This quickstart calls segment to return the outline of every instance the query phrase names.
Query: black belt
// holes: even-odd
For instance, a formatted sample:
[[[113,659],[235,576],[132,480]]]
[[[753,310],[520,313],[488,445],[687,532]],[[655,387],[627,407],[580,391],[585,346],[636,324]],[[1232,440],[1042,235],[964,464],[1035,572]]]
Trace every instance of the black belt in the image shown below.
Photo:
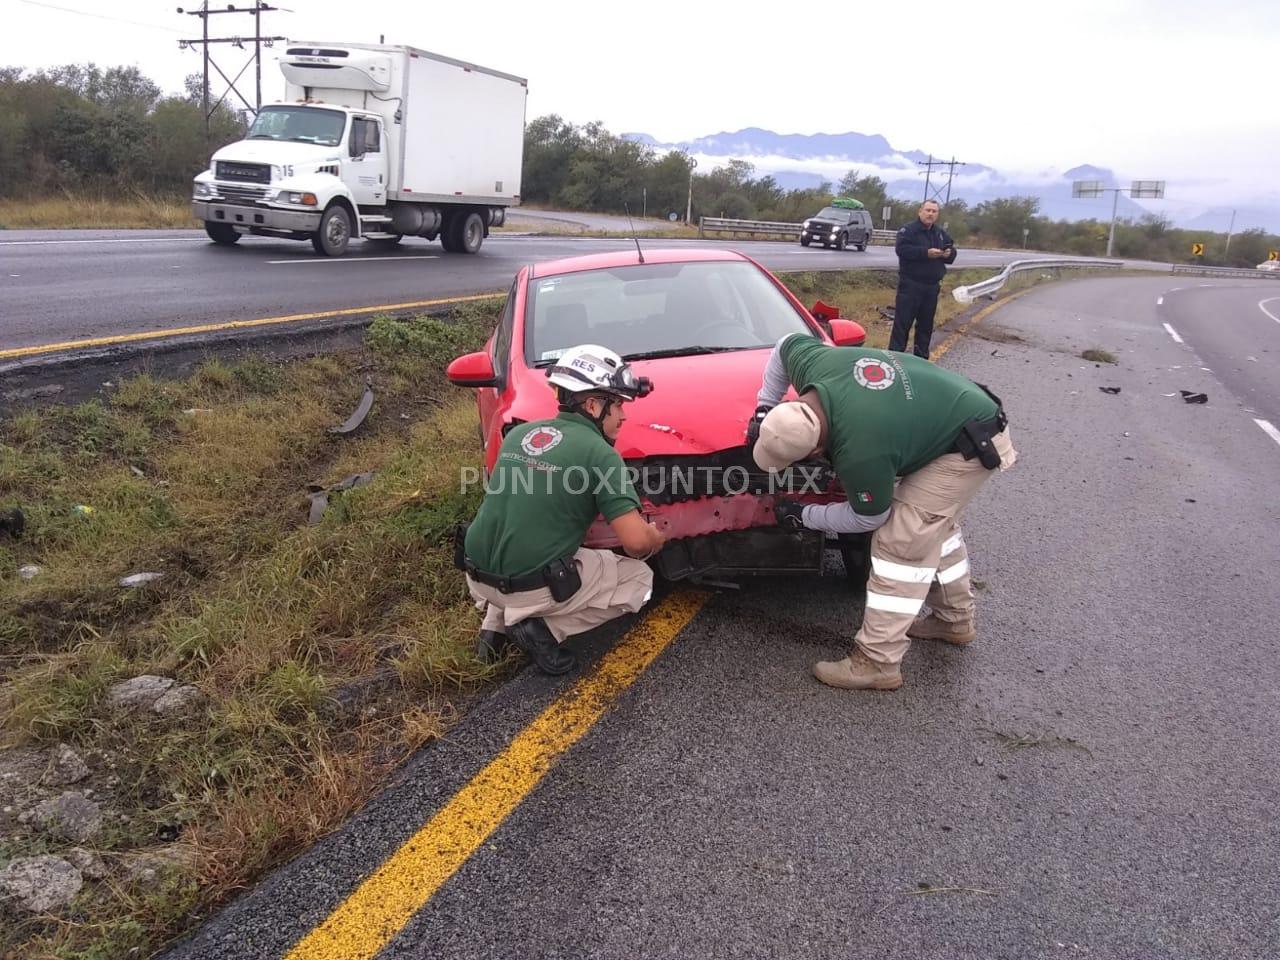
[[[545,569],[527,575],[515,577],[506,577],[490,574],[477,568],[469,559],[464,559],[464,568],[468,576],[477,582],[494,588],[505,594],[522,592],[539,589],[548,586],[548,579]]]

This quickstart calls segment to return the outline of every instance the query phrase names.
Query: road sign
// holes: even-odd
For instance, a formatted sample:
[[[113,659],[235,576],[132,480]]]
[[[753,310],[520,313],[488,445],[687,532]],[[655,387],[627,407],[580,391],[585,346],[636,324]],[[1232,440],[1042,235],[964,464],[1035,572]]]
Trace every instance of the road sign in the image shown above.
[[[1280,251],[1276,250],[1269,250],[1268,255],[1268,261],[1275,261],[1280,260]]]
[[[1136,198],[1164,198],[1166,181],[1146,180],[1135,180],[1131,182],[1130,196]]]
[[[1103,185],[1101,181],[1074,181],[1072,194],[1073,198],[1096,198],[1102,195],[1103,189]]]
[[[1202,257],[1204,253],[1204,243],[1194,242],[1191,246],[1192,255],[1198,257]]]
[[[882,220],[887,222],[892,215],[892,206],[884,206],[882,209]]]

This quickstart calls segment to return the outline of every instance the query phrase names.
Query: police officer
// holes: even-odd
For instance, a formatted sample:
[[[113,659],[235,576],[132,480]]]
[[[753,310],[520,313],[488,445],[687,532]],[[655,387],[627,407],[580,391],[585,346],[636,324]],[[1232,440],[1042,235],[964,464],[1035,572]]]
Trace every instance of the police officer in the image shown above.
[[[559,398],[559,416],[513,427],[503,441],[479,511],[466,532],[463,563],[470,592],[485,612],[476,652],[486,659],[495,658],[509,638],[547,674],[563,674],[575,666],[575,657],[560,646],[567,636],[591,629],[626,612],[637,612],[651,596],[653,574],[644,560],[658,551],[666,537],[640,515],[640,502],[614,443],[625,417],[623,404],[646,394],[653,388],[648,378],[638,378],[616,353],[598,345],[582,345],[567,350],[546,373]],[[585,533],[598,514],[610,524],[629,557],[581,547]]]
[[[913,351],[916,356],[928,359],[940,284],[948,265],[955,261],[956,251],[952,240],[946,231],[935,225],[941,209],[935,201],[929,200],[920,206],[916,220],[900,229],[896,236],[895,251],[899,260],[899,280],[897,289],[894,324],[889,343],[889,350],[906,352],[908,338],[913,322],[916,326]]]
[[[831,346],[799,333],[780,340],[767,363],[756,415],[747,427],[755,461],[763,469],[778,470],[820,453],[829,457],[848,497],[846,503],[809,505],[783,500],[775,504],[775,516],[782,527],[848,534],[874,531],[864,617],[849,656],[839,661],[816,663],[813,673],[825,684],[850,689],[894,690],[903,684],[900,665],[913,636],[963,646],[974,640],[974,605],[967,554],[957,518],[995,468],[1006,469],[1017,459],[998,397],[968,379],[912,355],[879,350]],[[801,396],[798,402],[778,403],[791,384]],[[918,617],[926,601],[933,612]]]

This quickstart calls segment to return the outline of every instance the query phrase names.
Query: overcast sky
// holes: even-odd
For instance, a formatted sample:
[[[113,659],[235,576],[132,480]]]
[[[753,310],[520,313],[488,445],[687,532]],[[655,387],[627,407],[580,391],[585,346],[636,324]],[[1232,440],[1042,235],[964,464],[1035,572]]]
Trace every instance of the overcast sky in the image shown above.
[[[1280,69],[1280,7],[1272,0],[1096,0],[1054,5],[1014,0],[755,3],[654,0],[638,3],[415,0],[273,0],[282,10],[263,15],[264,32],[308,40],[409,44],[529,78],[528,117],[555,112],[576,124],[601,119],[612,132],[642,131],[668,142],[756,125],[782,133],[879,133],[898,149],[918,149],[994,166],[1006,174],[1061,171],[1085,162],[1114,169],[1120,178],[1167,179],[1171,203],[1280,204]],[[184,74],[200,71],[200,54],[177,49],[177,38],[199,35],[200,21],[156,0],[0,0],[0,65],[35,68],[73,62],[136,65],[168,91],[179,91]],[[252,33],[252,16],[229,14],[211,18],[213,34]],[[264,98],[283,92],[277,68],[264,65]],[[218,51],[225,69],[238,70],[244,54],[226,47]]]

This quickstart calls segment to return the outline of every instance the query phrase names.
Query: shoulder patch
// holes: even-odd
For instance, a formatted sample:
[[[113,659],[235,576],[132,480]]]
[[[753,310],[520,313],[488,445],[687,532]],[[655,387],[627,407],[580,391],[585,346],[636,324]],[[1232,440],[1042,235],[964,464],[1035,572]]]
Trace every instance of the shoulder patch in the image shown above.
[[[855,381],[862,387],[872,390],[883,390],[891,387],[896,378],[896,372],[893,366],[873,357],[865,357],[860,359],[854,364],[853,373]]]

